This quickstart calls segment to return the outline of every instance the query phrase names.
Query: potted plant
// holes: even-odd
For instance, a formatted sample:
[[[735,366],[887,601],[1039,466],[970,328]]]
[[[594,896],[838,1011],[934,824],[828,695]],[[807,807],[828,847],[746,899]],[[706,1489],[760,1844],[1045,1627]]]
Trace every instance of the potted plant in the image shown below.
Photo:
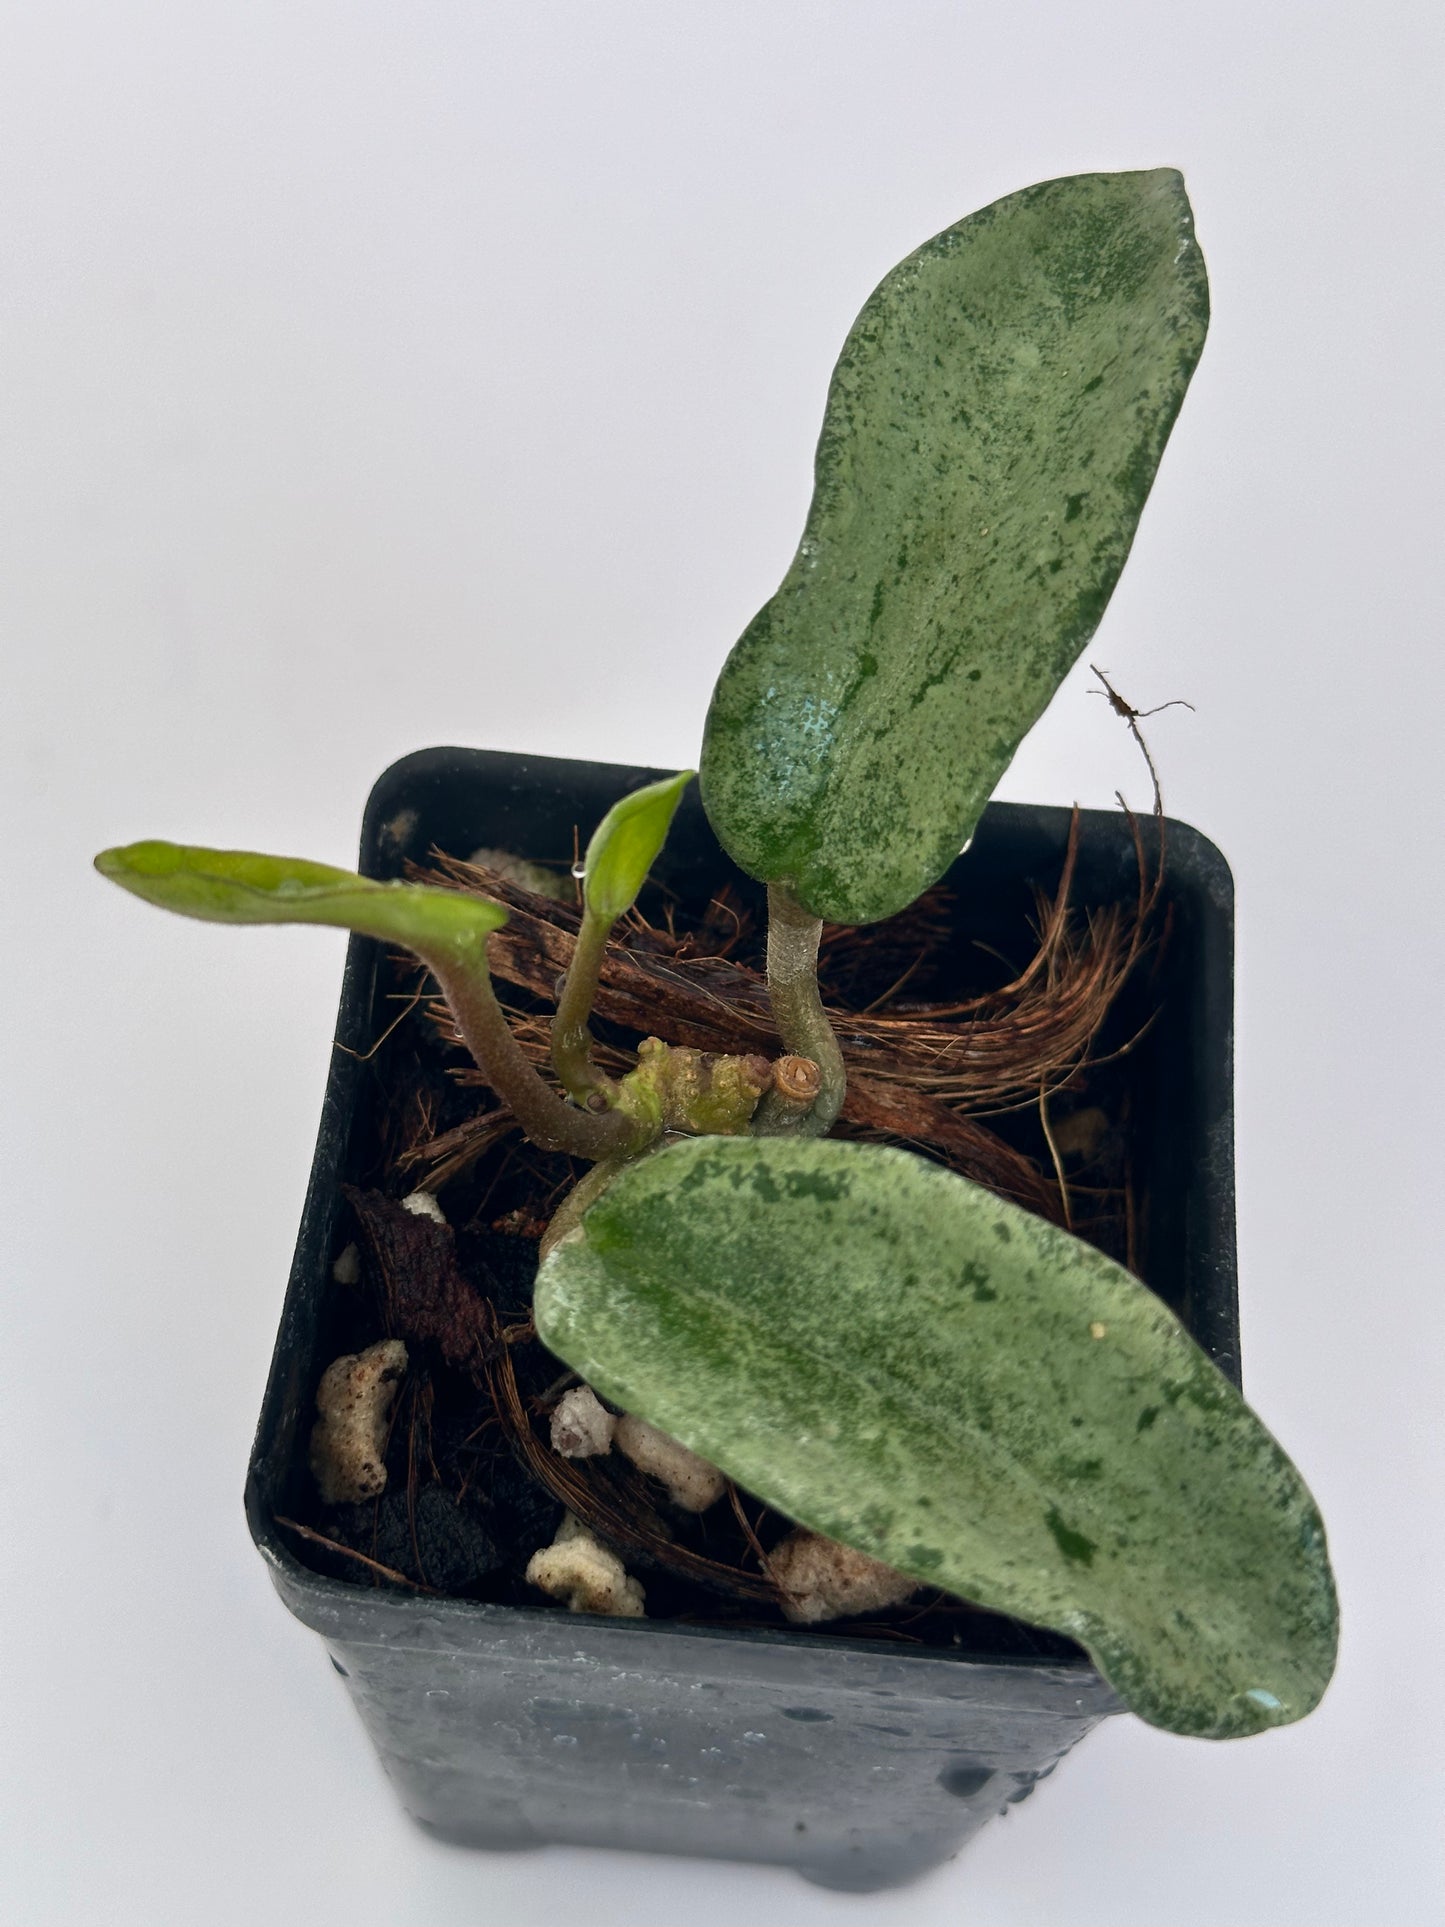
[[[856,1888],[908,1878],[955,1847],[1120,1701],[1160,1727],[1207,1737],[1241,1736],[1307,1713],[1328,1684],[1337,1616],[1320,1519],[1299,1475],[1237,1393],[1228,1168],[1228,874],[1204,840],[1175,829],[1168,861],[1179,923],[1163,968],[1178,968],[1180,1002],[1156,1009],[1155,1098],[1173,1137],[1144,1199],[1151,1288],[1071,1227],[1064,1158],[1039,1107],[1058,1185],[1051,1223],[1046,1182],[959,1125],[928,1140],[918,1051],[899,1057],[898,1030],[840,1039],[817,975],[822,931],[904,926],[946,875],[961,895],[956,924],[1017,932],[1019,879],[1051,875],[1061,907],[1082,865],[1092,904],[1114,908],[1164,857],[1164,823],[1152,837],[1087,825],[1083,842],[1059,812],[984,812],[1024,733],[1095,630],[1131,542],[1208,319],[1203,265],[1181,179],[1172,172],[1082,176],[1023,190],[956,225],[903,261],[873,294],[848,338],[832,382],[816,466],[816,489],[797,559],[723,667],[692,779],[438,752],[389,772],[372,796],[360,873],[261,855],[146,843],[104,853],[98,867],[130,891],[184,914],[224,921],[342,924],[353,938],[338,1054],[248,1493],[254,1530],[287,1602],[326,1637],[410,1809],[448,1837],[499,1846],[556,1838],[790,1861],[816,1880]],[[526,1567],[535,1603],[365,1587],[311,1569],[291,1536],[327,1539],[281,1510],[301,1479],[337,1506],[373,1501],[390,1476],[387,1431],[409,1349],[395,1335],[348,1350],[340,1230],[357,1224],[395,1309],[454,1375],[471,1379],[480,1426],[510,1424],[510,1441],[566,1516]],[[587,1171],[550,1213],[527,1306],[508,1328],[472,1289],[434,1194],[379,1201],[341,1188],[364,1160],[381,946],[399,946],[424,965],[490,1093],[487,1132],[517,1125],[543,1154]],[[640,1544],[666,1576],[717,1565],[705,1553],[707,1512],[719,1494],[755,1553],[751,1596],[761,1625],[649,1617],[651,1580],[628,1568]],[[766,968],[627,928],[650,874],[700,929],[716,884],[730,871],[766,893]],[[964,1628],[917,1649],[858,1637],[858,1620],[927,1596],[969,1602]],[[577,906],[548,909],[546,879],[522,861],[554,851],[566,825],[592,825]],[[540,1068],[537,1025],[509,1022],[492,983],[559,978]],[[519,1392],[510,1346],[521,1336],[551,1355],[551,1384]],[[889,1098],[857,1053],[891,1047]],[[1057,965],[1063,911],[1049,924],[1038,971]]]

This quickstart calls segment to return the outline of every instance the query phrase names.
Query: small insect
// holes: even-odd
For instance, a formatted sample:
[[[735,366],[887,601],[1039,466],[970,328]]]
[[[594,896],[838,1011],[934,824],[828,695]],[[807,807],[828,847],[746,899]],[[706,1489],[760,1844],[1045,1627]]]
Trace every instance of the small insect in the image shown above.
[[[1106,696],[1114,713],[1124,720],[1139,747],[1148,767],[1154,788],[1156,814],[1161,806],[1159,780],[1152,757],[1138,725],[1139,721],[1173,706],[1184,706],[1194,711],[1194,705],[1183,699],[1175,699],[1142,711],[1129,703],[1114,688],[1103,671],[1091,663],[1091,670],[1103,687],[1086,693]]]
[[[1185,706],[1194,711],[1194,705],[1183,699],[1174,699],[1142,711],[1129,704],[1113,687],[1102,670],[1091,664],[1090,669],[1103,686],[1101,690],[1087,692],[1096,695],[1106,695],[1114,712],[1132,725],[1139,719],[1151,716],[1173,706]]]

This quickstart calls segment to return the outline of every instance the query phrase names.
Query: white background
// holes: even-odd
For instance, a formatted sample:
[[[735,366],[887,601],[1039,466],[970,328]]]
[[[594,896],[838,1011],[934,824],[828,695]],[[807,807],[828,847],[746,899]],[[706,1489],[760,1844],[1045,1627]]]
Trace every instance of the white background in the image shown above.
[[[0,1349],[4,1796],[0,1912],[14,1923],[406,1924],[963,1922],[1058,1927],[1416,1927],[1442,1919],[1440,1872],[1440,1263],[1424,1210],[1440,1165],[1441,41],[1432,0],[1343,4],[1023,0],[1013,6],[620,0],[620,4],[42,1],[0,16],[3,560],[5,1338]],[[1215,291],[1215,325],[1126,575],[1091,654],[1136,704],[1189,697],[1150,726],[1170,805],[1226,850],[1239,886],[1239,1188],[1246,1369],[1253,1400],[1306,1470],[1331,1526],[1346,1619],[1338,1681],[1306,1725],[1220,1748],[1111,1722],[1031,1801],[922,1886],[857,1902],[763,1871],[558,1851],[494,1861],[437,1848],[404,1822],[317,1643],[283,1613],[245,1533],[239,1497],[325,1082],[343,939],[300,931],[229,933],[155,917],[87,872],[96,848],[148,834],[349,859],[371,779],[408,749],[448,741],[677,766],[694,760],[707,693],[730,642],[781,577],[800,528],[827,373],[852,316],[883,271],[932,232],[1003,193],[1062,172],[1171,164],[1186,170]],[[1078,671],[1018,758],[1003,793],[1057,802],[1147,798],[1137,751]]]

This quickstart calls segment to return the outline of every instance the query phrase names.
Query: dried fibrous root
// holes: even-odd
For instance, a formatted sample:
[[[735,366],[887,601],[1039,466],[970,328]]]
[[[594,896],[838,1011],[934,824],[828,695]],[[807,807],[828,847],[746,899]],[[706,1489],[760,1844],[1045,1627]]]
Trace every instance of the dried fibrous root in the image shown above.
[[[570,1611],[604,1616],[645,1618],[643,1587],[627,1573],[620,1559],[591,1535],[571,1512],[564,1514],[552,1545],[533,1554],[524,1573],[527,1583],[566,1603]]]
[[[1159,897],[1163,862],[1151,865],[1133,816],[1139,871],[1138,901],[1132,908],[1114,903],[1076,919],[1069,912],[1080,839],[1076,814],[1060,882],[1051,902],[1040,900],[1038,948],[1011,983],[954,1004],[888,1005],[912,973],[919,953],[945,942],[952,922],[929,897],[907,914],[912,960],[899,953],[901,976],[888,996],[860,1010],[831,1009],[849,1075],[842,1121],[846,1133],[929,1147],[966,1176],[1057,1222],[1064,1218],[1056,1186],[1035,1163],[974,1120],[979,1114],[1038,1103],[1039,1091],[1061,1087],[1090,1057],[1100,1027],[1154,935],[1150,925]],[[712,1054],[766,1051],[776,1038],[761,973],[723,954],[684,953],[687,940],[636,921],[603,962],[595,1014],[609,1023],[644,1034],[662,1029],[676,1044]],[[520,888],[493,869],[469,866],[433,850],[431,866],[408,866],[411,877],[481,892],[508,906],[512,921],[492,937],[488,959],[497,978],[546,999],[571,960],[578,912]],[[437,1138],[409,1143],[404,1168],[425,1167],[432,1187],[453,1176],[517,1127],[509,1111],[496,1106]],[[545,1064],[551,1047],[546,1025],[520,1014],[514,1026],[524,1054]],[[789,1104],[779,1094],[775,1085],[760,1101],[760,1129],[787,1128]],[[840,960],[860,933],[843,931],[825,939],[825,956]],[[599,1044],[598,1060],[612,1075],[627,1073],[631,1059]],[[435,1004],[430,1013],[447,1040],[460,1046],[445,1005]],[[472,1067],[459,1065],[452,1074],[465,1086],[483,1081]],[[844,966],[836,974],[844,986],[857,972]]]
[[[566,1458],[577,1459],[606,1455],[612,1449],[617,1419],[601,1402],[591,1388],[583,1385],[566,1392],[553,1410],[550,1423],[550,1440],[553,1451]]]
[[[781,1606],[790,1623],[814,1624],[833,1619],[855,1617],[904,1603],[918,1588],[918,1582],[876,1560],[832,1540],[800,1527],[793,1530],[769,1555],[769,1570],[784,1595]]]
[[[407,1347],[398,1339],[381,1340],[358,1354],[340,1356],[325,1370],[315,1400],[320,1419],[311,1432],[310,1465],[325,1504],[358,1502],[378,1497],[388,1482],[384,1458],[389,1423],[398,1385],[408,1366]]]
[[[626,1413],[616,1421],[613,1443],[639,1470],[663,1484],[672,1503],[681,1510],[701,1514],[722,1497],[726,1484],[722,1471],[645,1420]]]
[[[1150,940],[1147,928],[1161,889],[1161,867],[1150,864],[1133,814],[1140,885],[1136,907],[1111,904],[1078,921],[1069,915],[1080,840],[1076,815],[1055,897],[1039,903],[1039,943],[1033,957],[1010,983],[959,1002],[880,1011],[878,999],[861,1012],[829,1008],[850,1073],[867,1073],[871,1084],[899,1085],[895,1101],[911,1097],[916,1113],[908,1130],[864,1114],[870,1107],[856,1090],[844,1114],[855,1124],[931,1142],[928,1099],[977,1112],[1034,1102],[1041,1074],[1057,1084],[1081,1063],[1124,981]],[[664,1028],[674,1042],[712,1053],[765,1050],[775,1034],[762,974],[724,956],[681,956],[675,936],[643,925],[629,930],[627,945],[612,945],[602,967],[596,1015],[642,1033]],[[509,908],[512,918],[488,948],[496,977],[545,997],[572,957],[576,912],[524,891],[494,870],[469,866],[434,849],[431,866],[408,865],[409,877],[486,893]],[[828,957],[841,953],[861,934],[844,930],[824,942]],[[946,937],[947,918],[937,918],[936,943]],[[435,1011],[438,1024],[448,1026],[444,1005]]]

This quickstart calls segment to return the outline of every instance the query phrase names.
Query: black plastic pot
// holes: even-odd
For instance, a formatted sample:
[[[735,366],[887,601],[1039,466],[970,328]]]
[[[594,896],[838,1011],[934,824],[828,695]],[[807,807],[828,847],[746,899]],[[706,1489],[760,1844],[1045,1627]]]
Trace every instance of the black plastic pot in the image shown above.
[[[275,1521],[309,1429],[324,1349],[341,1184],[352,1176],[366,1087],[361,1057],[380,1030],[377,945],[354,938],[345,969],[335,1052],[298,1244],[250,1469],[246,1502],[252,1533],[286,1605],[325,1640],[408,1812],[440,1838],[498,1850],[563,1842],[786,1864],[822,1885],[861,1891],[905,1882],[951,1856],[989,1817],[1021,1798],[1118,1702],[1082,1655],[1044,1660],[957,1649],[915,1649],[793,1631],[705,1629],[661,1621],[617,1621],[373,1589],[323,1577],[300,1562]],[[1132,1056],[1130,1095],[1140,1268],[1224,1371],[1238,1381],[1232,1173],[1232,878],[1220,854],[1192,829],[1169,823],[1165,902],[1172,924],[1153,993],[1159,1014]],[[441,748],[412,755],[386,772],[371,795],[363,827],[361,869],[385,877],[436,846],[462,855],[485,843],[540,855],[571,850],[574,825],[586,836],[611,802],[658,771]],[[1035,884],[1050,888],[1060,872],[1070,817],[1065,810],[994,804],[953,876],[975,929],[1020,929]],[[1136,850],[1121,816],[1085,813],[1075,900],[1092,905],[1134,899]],[[693,789],[681,808],[660,869],[674,887],[735,873],[717,847]]]

